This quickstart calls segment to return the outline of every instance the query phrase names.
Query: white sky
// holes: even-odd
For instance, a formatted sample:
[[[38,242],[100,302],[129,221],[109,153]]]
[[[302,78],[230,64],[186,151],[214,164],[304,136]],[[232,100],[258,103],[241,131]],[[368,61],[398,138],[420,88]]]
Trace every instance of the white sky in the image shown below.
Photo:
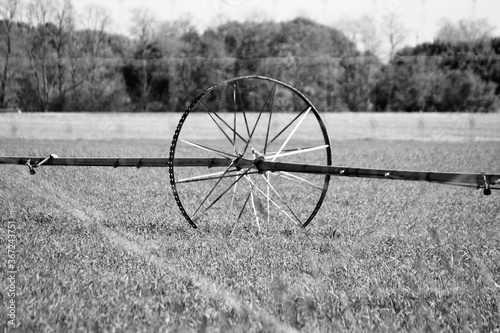
[[[113,19],[113,31],[125,34],[129,33],[132,11],[141,7],[150,7],[160,20],[175,20],[187,15],[191,18],[194,25],[201,31],[209,27],[215,26],[228,18],[244,21],[256,17],[262,17],[279,21],[292,19],[298,16],[305,16],[325,24],[333,25],[342,18],[358,18],[364,15],[379,17],[387,11],[397,11],[409,32],[408,44],[416,44],[417,38],[420,42],[432,40],[441,20],[445,18],[455,22],[461,19],[476,19],[487,18],[490,24],[496,27],[494,35],[500,35],[500,0],[301,0],[149,0],[73,0],[75,6],[78,12],[91,3],[107,7],[112,11]]]

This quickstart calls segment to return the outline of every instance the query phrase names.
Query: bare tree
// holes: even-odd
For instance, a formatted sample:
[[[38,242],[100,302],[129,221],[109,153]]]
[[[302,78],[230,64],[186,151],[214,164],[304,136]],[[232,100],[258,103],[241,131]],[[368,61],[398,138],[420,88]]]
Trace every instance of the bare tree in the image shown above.
[[[440,26],[435,39],[439,41],[456,43],[457,42],[468,42],[481,41],[490,38],[494,28],[486,19],[481,19],[477,20],[461,20],[456,24],[455,24],[448,20],[441,21]]]
[[[195,29],[192,20],[191,16],[187,15],[182,15],[178,20],[161,22],[158,27],[157,39],[159,44],[164,51],[165,55],[170,56],[176,57],[179,53],[182,46],[181,38],[186,34],[194,30]]]
[[[382,27],[382,33],[387,39],[389,50],[389,59],[393,58],[397,50],[404,42],[408,36],[408,30],[406,29],[399,16],[396,12],[390,12],[386,17],[385,23]]]
[[[347,38],[351,40],[362,54],[362,56],[355,59],[344,59],[339,63],[342,70],[342,85],[339,90],[344,103],[352,110],[368,109],[370,104],[369,99],[369,93],[374,77],[375,58],[376,56],[380,56],[381,38],[375,19],[366,15],[357,19],[343,19],[337,24],[337,28],[342,31]]]
[[[144,46],[151,42],[155,40],[157,36],[157,29],[158,21],[155,15],[151,9],[144,7],[133,9],[133,18],[132,16],[133,25],[130,30],[131,34],[135,39],[139,47]]]
[[[74,30],[74,9],[71,0],[64,0],[64,3],[56,3],[55,21],[56,31],[54,38],[54,46],[57,58],[57,85],[60,109],[64,109],[66,105],[66,95],[67,91],[75,87],[68,88],[66,85],[66,74],[68,65],[65,60],[70,41],[70,37]]]
[[[373,17],[366,15],[357,19],[343,19],[337,24],[337,28],[343,32],[361,51],[375,55],[379,53],[381,44],[381,37],[378,31],[376,22]]]
[[[52,48],[50,44],[50,31],[51,23],[54,19],[53,14],[55,10],[53,1],[49,0],[35,1],[28,2],[27,11],[27,16],[28,30],[25,35],[26,40],[25,45],[26,50],[35,81],[35,89],[37,94],[38,108],[43,111],[48,111],[49,97],[52,91],[55,76],[51,67]]]
[[[32,0],[27,7],[27,22],[29,26],[28,30],[25,35],[25,49],[27,53],[30,65],[35,81],[35,90],[37,94],[38,106],[42,111],[48,111],[55,89],[58,93],[60,106],[64,107],[64,97],[67,90],[65,88],[65,76],[66,66],[64,57],[68,46],[68,30],[72,28],[72,22],[73,8],[70,0]]]
[[[386,38],[388,49],[388,62],[393,60],[397,50],[399,49],[406,39],[408,35],[408,31],[404,25],[401,21],[397,11],[389,11],[386,16],[381,28],[382,33]],[[395,86],[395,77],[394,66],[389,66],[390,83],[388,101],[387,107],[388,111],[392,111],[392,97]]]
[[[0,108],[6,108],[10,102],[7,99],[7,92],[9,85],[9,80],[11,75],[10,70],[10,60],[13,50],[12,43],[13,45],[14,24],[16,19],[18,19],[21,6],[21,0],[0,0],[0,10],[1,28],[3,32],[2,36],[5,42],[5,47],[2,47],[1,50],[3,55],[0,60],[2,63],[2,67],[0,77]]]
[[[379,53],[382,41],[381,42],[381,37],[377,29],[375,20],[369,16],[363,16],[360,21],[359,34],[359,41],[364,51],[375,55]]]
[[[83,28],[78,37],[80,41],[75,40],[75,45],[73,46],[71,59],[72,67],[72,79],[74,84],[78,85],[84,82],[88,82],[89,100],[91,105],[87,105],[89,110],[96,110],[98,102],[106,90],[104,85],[109,83],[103,78],[103,74],[106,70],[106,65],[104,60],[109,52],[106,40],[107,35],[106,31],[110,26],[111,22],[111,14],[109,10],[101,6],[95,5],[91,5],[85,8],[81,16],[81,25]]]
[[[144,111],[148,111],[148,97],[150,88],[148,80],[148,67],[151,60],[151,56],[149,51],[151,44],[157,40],[157,28],[158,20],[152,11],[145,7],[134,9],[133,14],[133,25],[130,31],[135,40],[137,50],[136,54],[136,58],[141,60],[142,74],[142,91],[141,96],[143,108]]]

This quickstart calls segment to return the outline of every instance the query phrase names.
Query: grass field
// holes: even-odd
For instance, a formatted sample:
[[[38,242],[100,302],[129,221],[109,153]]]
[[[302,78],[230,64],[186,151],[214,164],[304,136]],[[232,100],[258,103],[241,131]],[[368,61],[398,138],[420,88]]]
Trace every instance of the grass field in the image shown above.
[[[244,332],[457,331],[500,332],[500,202],[497,191],[487,198],[478,190],[433,184],[361,179],[333,179],[327,198],[319,214],[307,229],[294,228],[290,224],[274,225],[257,233],[254,227],[240,228],[231,234],[233,226],[216,220],[192,230],[180,214],[169,190],[167,169],[126,169],[71,167],[44,167],[34,177],[22,166],[0,166],[0,207],[2,226],[1,297],[5,305],[0,310],[3,328],[8,328],[7,226],[15,226],[16,264],[16,320],[19,331],[47,332],[86,331]],[[456,172],[483,172],[500,173],[500,115],[408,114],[328,114],[325,119],[332,141],[334,165]],[[167,156],[171,138],[180,114],[102,114],[0,114],[0,155],[119,156]],[[201,131],[193,130],[193,136],[202,139]]]

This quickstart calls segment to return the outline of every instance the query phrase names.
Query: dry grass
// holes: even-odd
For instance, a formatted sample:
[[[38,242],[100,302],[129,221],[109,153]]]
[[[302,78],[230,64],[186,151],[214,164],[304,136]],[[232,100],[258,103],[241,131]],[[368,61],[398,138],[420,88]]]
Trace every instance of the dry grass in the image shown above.
[[[334,179],[326,202],[311,226],[304,230],[285,225],[276,226],[257,234],[255,228],[240,228],[231,236],[232,227],[216,220],[193,231],[179,214],[169,192],[167,170],[45,167],[33,178],[22,166],[1,166],[0,171],[0,207],[2,223],[15,222],[18,234],[18,311],[20,331],[233,331],[237,332],[340,331],[500,331],[500,202],[496,193],[489,197],[482,196],[480,191],[432,184],[352,179]],[[468,115],[456,116],[456,125],[444,126],[440,115],[424,116],[424,125],[414,122],[414,116],[397,115],[397,124],[387,122],[386,116],[329,115],[327,121],[333,140],[335,164],[374,167],[497,172],[500,164],[499,131],[484,131],[492,124],[498,124],[498,115],[474,116],[474,126],[462,122]],[[63,115],[44,123],[44,114],[12,121],[17,115],[0,115],[0,155],[50,154],[81,156],[166,156],[175,120],[164,115],[117,115],[99,116]],[[93,128],[85,128],[84,119],[92,126],[110,120],[117,128],[90,134]],[[382,128],[394,128],[396,140],[380,140]],[[72,135],[58,132],[62,123],[72,128]],[[409,133],[412,125],[416,134],[426,132],[430,138]],[[4,126],[19,128],[5,135]],[[369,139],[350,139],[356,132]],[[375,119],[373,134],[369,133],[370,119]],[[427,140],[445,132],[439,142]],[[3,260],[0,280],[6,281]],[[112,133],[111,140],[103,140],[107,133]],[[41,128],[55,128],[53,133]],[[341,127],[346,134],[336,134]]]

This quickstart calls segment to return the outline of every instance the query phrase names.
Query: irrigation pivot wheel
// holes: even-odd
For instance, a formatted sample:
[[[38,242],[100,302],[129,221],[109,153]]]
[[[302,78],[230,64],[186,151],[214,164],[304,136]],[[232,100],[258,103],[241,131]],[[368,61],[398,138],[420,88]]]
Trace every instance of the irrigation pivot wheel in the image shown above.
[[[298,171],[277,171],[259,166],[267,162],[283,162],[301,165],[317,164],[330,166],[332,162],[330,142],[325,126],[316,108],[301,92],[289,85],[274,79],[260,76],[245,76],[224,81],[209,88],[198,96],[181,117],[172,140],[169,158],[169,177],[175,200],[182,214],[193,227],[207,221],[219,221],[236,227],[247,221],[255,221],[259,230],[262,224],[292,223],[305,228],[315,216],[325,199],[331,175],[302,173]]]

